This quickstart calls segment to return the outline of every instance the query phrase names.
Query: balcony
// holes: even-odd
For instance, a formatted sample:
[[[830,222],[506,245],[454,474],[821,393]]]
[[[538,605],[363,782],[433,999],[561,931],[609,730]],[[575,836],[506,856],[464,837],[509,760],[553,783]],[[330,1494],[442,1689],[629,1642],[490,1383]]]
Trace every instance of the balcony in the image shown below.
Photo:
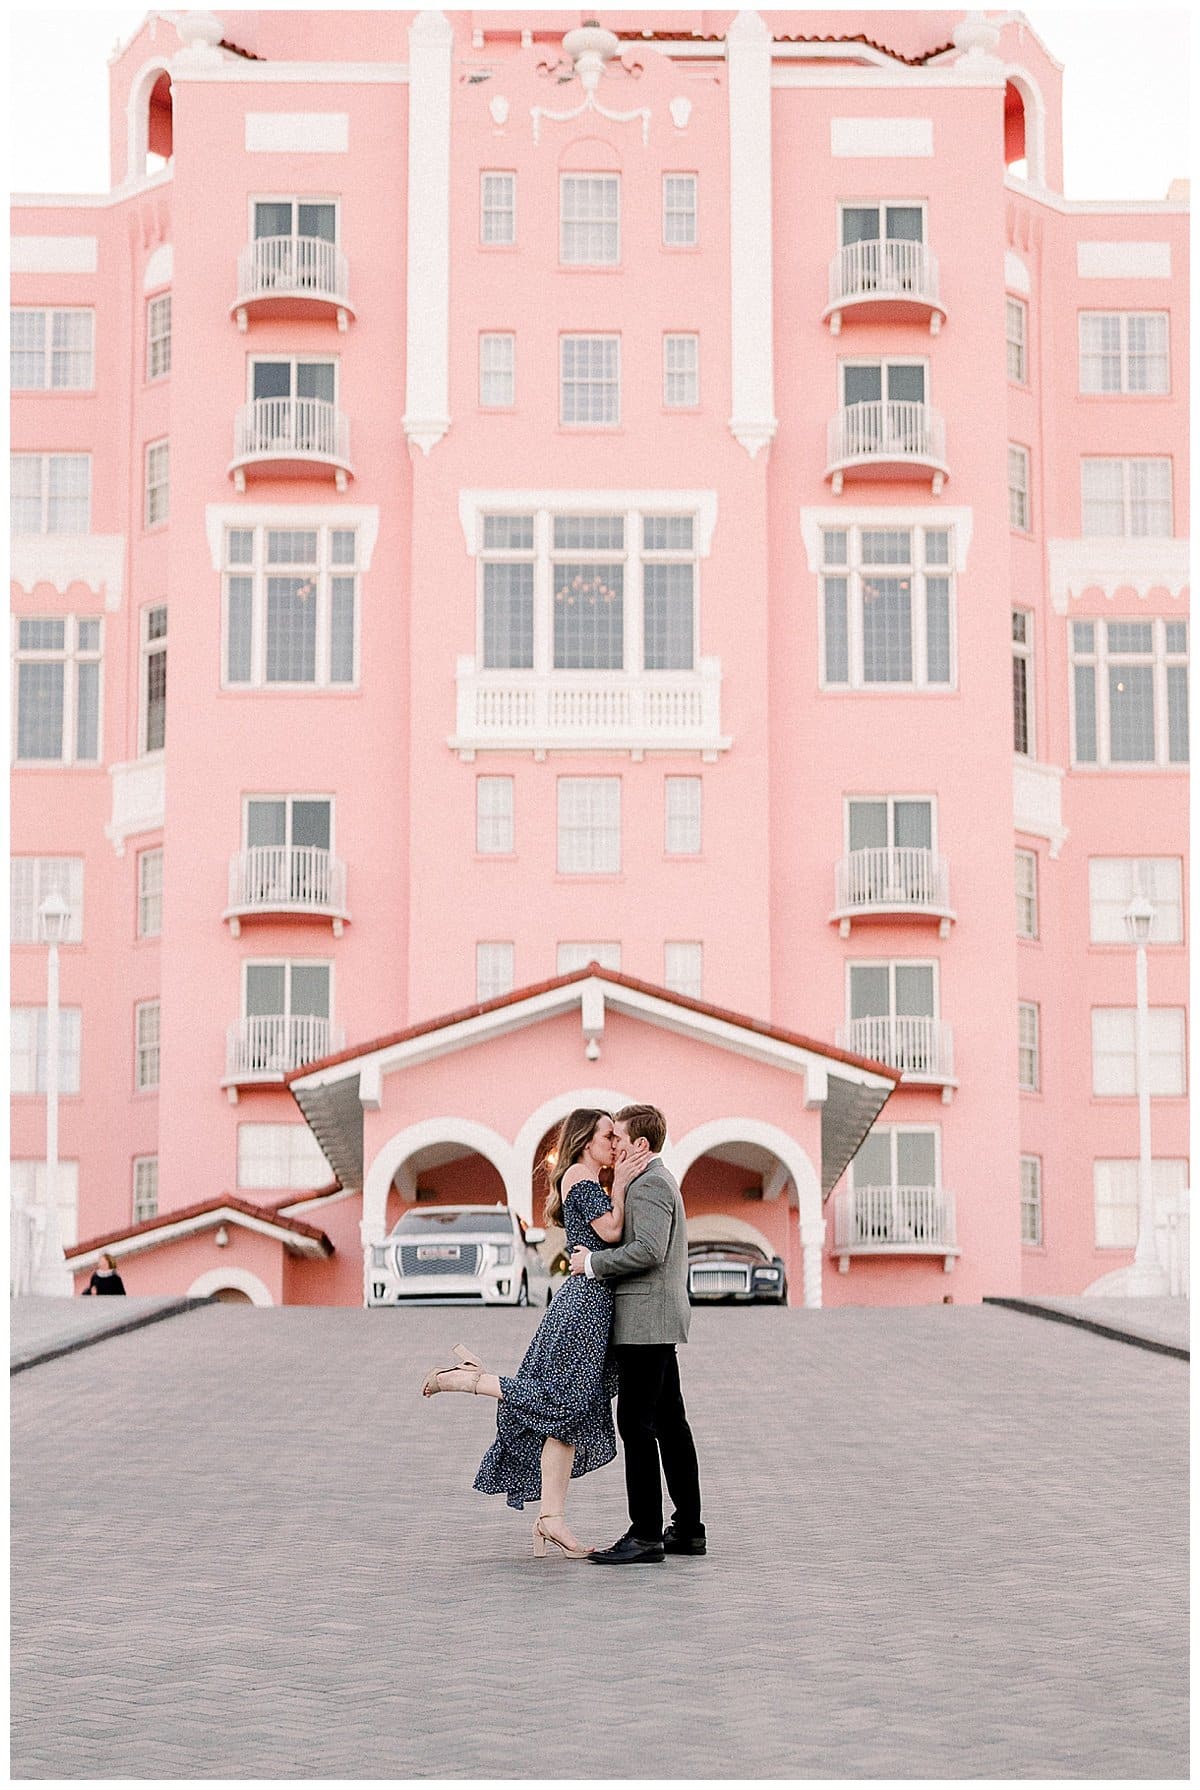
[[[945,431],[943,418],[922,401],[875,400],[846,406],[835,413],[828,426],[826,478],[832,481],[834,495],[840,495],[846,475],[859,480],[930,481],[933,495],[939,494],[949,473],[945,458]]]
[[[354,313],[348,297],[348,270],[345,256],[335,244],[318,238],[285,236],[257,238],[245,246],[238,255],[237,294],[230,310],[243,334],[247,330],[250,318],[276,318],[300,320],[335,317],[339,331],[345,332]]]
[[[833,335],[839,335],[844,320],[910,323],[928,321],[930,335],[937,335],[947,314],[939,299],[939,278],[936,258],[924,243],[904,240],[866,240],[844,246],[833,258],[829,272],[829,302],[823,314]]]
[[[332,477],[341,493],[353,471],[349,456],[349,421],[332,403],[318,398],[291,398],[259,398],[241,407],[236,417],[234,455],[228,469],[239,493],[245,490],[247,476],[274,479],[306,479],[312,477]]]
[[[236,1103],[239,1086],[281,1084],[285,1073],[343,1049],[345,1040],[344,1030],[334,1027],[326,1017],[302,1015],[269,1015],[243,1018],[230,1027],[227,1034],[226,1073],[220,1085],[227,1089],[231,1103]]]
[[[853,1020],[837,1028],[836,1043],[842,1048],[887,1064],[902,1071],[904,1084],[940,1086],[944,1103],[949,1103],[957,1083],[954,1077],[952,1029],[933,1017],[922,1015],[878,1015]]]
[[[221,918],[229,921],[232,937],[239,937],[242,921],[256,917],[282,915],[331,921],[334,936],[341,936],[346,918],[346,865],[322,847],[258,846],[236,852],[230,861],[228,905]]]
[[[956,1244],[954,1194],[942,1188],[891,1186],[844,1188],[835,1196],[833,1253],[839,1257],[839,1272],[848,1273],[851,1256],[942,1256],[945,1271],[949,1273],[961,1252]]]
[[[732,743],[720,730],[720,660],[703,658],[696,670],[639,672],[482,670],[471,657],[460,657],[457,666],[457,727],[448,744],[467,762],[480,750],[528,749],[539,761],[551,750],[621,751],[639,761],[646,751],[699,751],[704,762],[714,762]]]
[[[936,919],[940,938],[947,938],[954,915],[949,903],[948,859],[922,847],[880,847],[855,850],[838,861],[835,872],[835,907],[829,919],[838,921],[841,938],[849,937],[853,920],[884,916],[890,919]]]

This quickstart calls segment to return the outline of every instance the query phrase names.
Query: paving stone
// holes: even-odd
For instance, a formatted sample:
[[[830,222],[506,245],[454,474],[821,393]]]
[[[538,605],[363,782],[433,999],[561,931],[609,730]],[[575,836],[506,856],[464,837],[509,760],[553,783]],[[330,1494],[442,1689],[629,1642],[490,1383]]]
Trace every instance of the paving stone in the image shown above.
[[[426,1309],[407,1313],[213,1306],[33,1368],[12,1381],[12,1770],[15,1777],[450,1778],[1181,1778],[1187,1774],[1187,1364],[991,1307],[797,1312],[700,1311],[680,1361],[701,1459],[711,1554],[624,1575],[530,1553],[531,1518],[470,1490],[495,1420],[490,1401],[418,1397],[423,1372],[461,1337],[501,1372],[518,1362],[537,1314]],[[573,1484],[571,1518],[585,1537],[605,1543],[627,1526],[617,1466]]]

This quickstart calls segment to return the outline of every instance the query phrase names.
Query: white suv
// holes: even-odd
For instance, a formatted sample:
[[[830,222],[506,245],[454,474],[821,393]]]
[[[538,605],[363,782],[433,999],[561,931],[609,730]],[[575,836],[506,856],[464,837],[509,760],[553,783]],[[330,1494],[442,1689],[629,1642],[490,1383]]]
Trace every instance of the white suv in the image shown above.
[[[548,1304],[554,1289],[550,1274],[534,1246],[545,1239],[545,1231],[529,1227],[507,1206],[431,1206],[406,1210],[383,1243],[367,1247],[365,1267],[366,1306],[370,1307],[441,1303],[476,1303],[510,1305]]]

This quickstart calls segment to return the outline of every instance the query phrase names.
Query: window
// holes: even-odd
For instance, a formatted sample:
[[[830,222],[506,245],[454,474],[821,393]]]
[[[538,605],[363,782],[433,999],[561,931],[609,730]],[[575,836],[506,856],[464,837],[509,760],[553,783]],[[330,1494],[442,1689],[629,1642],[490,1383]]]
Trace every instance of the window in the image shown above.
[[[875,201],[861,204],[842,204],[841,209],[841,241],[843,247],[861,242],[920,243],[924,240],[924,207],[920,203]]]
[[[167,520],[169,513],[169,444],[165,439],[148,445],[146,450],[145,467],[145,525],[148,529]]]
[[[158,1212],[158,1157],[154,1156],[136,1157],[133,1162],[132,1221],[136,1225],[157,1217]]]
[[[694,174],[669,173],[663,176],[663,203],[662,242],[666,247],[694,247],[698,241],[698,177]]]
[[[1033,1156],[1020,1156],[1021,1221],[1021,1241],[1024,1246],[1041,1247],[1043,1242],[1043,1214],[1042,1207],[1041,1158]]]
[[[1008,472],[1009,518],[1010,528],[1026,532],[1031,528],[1030,492],[1029,488],[1030,460],[1028,449],[1010,443],[1008,450]]]
[[[1021,384],[1027,383],[1027,358],[1028,306],[1022,301],[1008,296],[1006,300],[1006,341],[1007,375],[1010,381]]]
[[[618,265],[620,257],[620,181],[618,175],[576,174],[560,176],[560,262],[565,265]]]
[[[155,1089],[159,1086],[160,1064],[160,1002],[155,1000],[136,1004],[135,1010],[136,1054],[135,1086],[139,1091]]]
[[[515,335],[508,333],[489,333],[480,336],[479,361],[479,402],[484,407],[511,407],[515,400]]]
[[[1093,1094],[1100,1096],[1136,1096],[1136,1012],[1134,1008],[1093,1008],[1092,1024]],[[1150,1095],[1156,1097],[1181,1096],[1186,1093],[1185,1053],[1185,1010],[1181,1007],[1150,1007],[1148,1018]]]
[[[476,852],[483,854],[511,854],[514,849],[514,779],[510,776],[481,776],[476,779]]]
[[[1095,1241],[1098,1248],[1136,1248],[1138,1234],[1138,1161],[1134,1159],[1099,1159],[1093,1162]],[[1188,1184],[1188,1163],[1184,1160],[1160,1159],[1151,1162],[1151,1196],[1156,1216],[1178,1206]]]
[[[1147,620],[1073,621],[1071,625],[1072,688],[1074,763],[1111,767],[1124,764],[1174,765],[1188,762],[1187,622],[1155,618]]]
[[[511,172],[486,171],[481,174],[480,195],[480,243],[485,246],[513,246],[516,242],[516,174]]]
[[[327,1185],[333,1178],[333,1172],[312,1132],[306,1124],[282,1123],[244,1123],[237,1127],[237,1182],[239,1188],[312,1191]]]
[[[53,390],[90,390],[93,386],[93,356],[94,312],[89,309],[17,309],[10,312],[10,383],[13,391]]]
[[[1170,391],[1167,313],[1083,313],[1079,316],[1079,389],[1082,394],[1165,394]]]
[[[692,515],[556,514],[544,511],[523,515],[486,515],[481,522],[479,656],[483,668],[552,671],[631,671],[693,670],[698,654],[695,523]],[[536,594],[545,592],[551,612],[540,611],[535,625]]]
[[[147,302],[147,380],[154,380],[169,374],[171,367],[171,295],[167,293],[151,299]]]
[[[276,357],[249,362],[250,396],[255,402],[252,451],[267,452],[280,443],[299,451],[318,452],[332,449],[334,444],[327,411],[336,404],[338,367],[336,360],[295,357]]]
[[[13,534],[87,534],[90,528],[90,485],[91,457],[86,454],[11,454],[10,459],[11,496],[10,525]]]
[[[695,855],[701,851],[702,778],[693,776],[668,776],[665,780],[665,852],[671,855]]]
[[[241,894],[250,903],[334,906],[337,900],[331,868],[333,802],[326,796],[247,797],[243,816],[244,866]]]
[[[482,1002],[502,997],[512,990],[514,982],[514,944],[506,941],[484,941],[476,944],[476,1000]]]
[[[280,685],[323,687],[354,684],[356,677],[357,609],[356,530],[335,527],[311,529],[240,528],[227,530],[225,541],[225,684],[249,686]]]
[[[856,1192],[871,1188],[895,1188],[934,1189],[940,1185],[938,1131],[931,1128],[891,1126],[873,1126],[860,1146],[850,1165],[851,1183]]]
[[[161,751],[165,744],[167,657],[167,606],[156,605],[142,610],[142,686],[141,751],[146,754]]]
[[[1018,1086],[1023,1091],[1040,1091],[1040,1010],[1036,1003],[1018,1002]]]
[[[1130,944],[1123,917],[1134,897],[1141,894],[1153,903],[1155,912],[1149,945],[1176,944],[1183,942],[1182,865],[1180,858],[1096,857],[1089,858],[1090,938],[1092,943]]]
[[[11,1090],[14,1094],[44,1094],[46,1090],[47,1046],[47,1011],[45,1007],[15,1006],[10,1009],[10,1068]],[[80,1093],[81,1009],[77,1007],[61,1007],[59,1015],[59,1092],[65,1096]]]
[[[1170,459],[1145,457],[1132,459],[1090,458],[1081,460],[1082,512],[1082,532],[1083,536],[1170,538],[1173,532],[1172,493],[1172,468]]]
[[[841,275],[845,290],[861,291],[912,292],[921,288],[925,271],[921,247],[925,234],[924,206],[918,202],[876,202],[844,204],[840,207]],[[898,392],[888,395],[897,398],[907,395]]]
[[[603,968],[620,971],[621,965],[621,946],[618,941],[604,942],[566,942],[558,944],[556,956],[556,975],[566,975],[585,968],[594,961]]]
[[[920,1070],[936,1047],[932,1027],[925,1023],[937,1017],[935,966],[932,962],[856,962],[848,965],[849,1006],[851,1022],[878,1020],[887,1024],[862,1028],[873,1036],[875,1046],[889,1049],[889,1057],[880,1060],[903,1059],[897,1066]]]
[[[569,874],[612,874],[620,871],[620,818],[621,784],[618,778],[559,777],[558,782],[558,872]]]
[[[330,962],[314,960],[286,961],[247,961],[243,967],[243,1021],[239,1060],[239,1069],[263,1072],[282,1071],[325,1054],[329,1048],[332,968]]]
[[[849,527],[822,531],[822,613],[824,685],[858,687],[901,684],[921,688],[953,685],[954,615],[951,543],[949,529]]]
[[[98,617],[21,617],[17,622],[16,676],[17,680],[16,757],[19,762],[95,763],[100,757],[100,687],[102,623]]]
[[[289,238],[317,240],[332,243],[337,242],[338,208],[335,201],[285,197],[257,200],[253,208],[253,232],[256,240]]]
[[[137,936],[142,937],[156,937],[162,933],[163,854],[160,847],[144,851],[138,855],[138,885]]]
[[[56,1199],[60,1245],[67,1249],[78,1241],[78,1161],[60,1159],[57,1164],[56,1183]],[[12,1203],[19,1208],[46,1211],[46,1163],[40,1160],[14,1159],[10,1161],[10,1184]]]
[[[565,336],[560,338],[561,373],[560,392],[560,421],[563,425],[586,426],[614,426],[620,423],[620,339],[617,335],[594,336]]]
[[[1011,618],[1013,694],[1013,751],[1024,756],[1033,756],[1033,725],[1034,715],[1032,682],[1033,660],[1033,618],[1031,612],[1013,609]]]
[[[12,943],[40,943],[38,911],[43,901],[52,893],[58,894],[67,904],[69,915],[64,943],[82,942],[84,862],[82,858],[64,857],[14,856],[10,860],[10,926]]]
[[[1015,852],[1015,869],[1017,936],[1021,938],[1038,939],[1038,861],[1035,853],[1019,849]]]
[[[696,407],[699,403],[699,336],[694,334],[669,334],[664,337],[664,405],[673,408]]]
[[[935,869],[932,861],[934,817],[933,801],[923,798],[886,797],[849,799],[846,804],[845,831],[847,852],[855,858],[849,879],[853,903],[893,905],[905,901],[929,904],[936,900]]]
[[[667,989],[693,999],[700,999],[702,991],[702,944],[698,942],[669,941],[664,944],[664,984]]]

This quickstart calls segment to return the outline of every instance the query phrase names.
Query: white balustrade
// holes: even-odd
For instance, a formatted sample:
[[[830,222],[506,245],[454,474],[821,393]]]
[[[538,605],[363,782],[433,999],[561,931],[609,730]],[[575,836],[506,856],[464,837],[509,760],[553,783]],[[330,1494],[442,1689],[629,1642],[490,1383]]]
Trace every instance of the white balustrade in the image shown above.
[[[698,749],[708,758],[730,745],[720,730],[720,660],[702,658],[696,670],[663,672],[549,672],[481,669],[472,657],[460,657],[457,669],[457,728],[450,745],[464,753],[486,748],[525,747],[542,750],[572,746],[635,751],[654,749]]]
[[[931,250],[922,242],[886,239],[855,242],[845,246],[833,257],[829,272],[829,302],[831,307],[842,306],[860,299],[900,297],[937,307],[939,298],[939,281],[937,261]]]
[[[234,462],[298,458],[346,465],[349,461],[349,422],[333,403],[316,398],[282,397],[256,399],[240,408],[236,417]]]
[[[290,297],[319,300],[346,307],[349,296],[347,259],[336,244],[321,239],[303,236],[258,237],[242,249],[238,257],[237,306],[263,298]]]
[[[327,1017],[303,1015],[268,1015],[243,1018],[228,1029],[226,1082],[273,1078],[340,1050],[344,1045],[344,1031],[333,1027]]]
[[[834,1252],[868,1253],[894,1250],[917,1254],[923,1250],[933,1253],[956,1249],[954,1194],[944,1189],[925,1186],[884,1185],[841,1189],[835,1197],[834,1226]]]
[[[836,1041],[840,1047],[889,1065],[917,1078],[940,1081],[953,1078],[952,1028],[932,1017],[923,1015],[877,1015],[857,1019],[837,1028]]]
[[[949,909],[949,876],[947,859],[927,848],[909,847],[873,847],[855,850],[837,862],[835,877],[835,896],[837,912],[868,907],[933,909],[938,912]]]
[[[835,413],[828,426],[827,468],[831,470],[855,461],[945,463],[945,419],[924,402],[881,400],[847,405]]]
[[[346,871],[344,863],[324,848],[281,845],[249,847],[234,854],[229,865],[229,910],[245,912],[261,908],[312,910],[323,912],[345,911]]]

